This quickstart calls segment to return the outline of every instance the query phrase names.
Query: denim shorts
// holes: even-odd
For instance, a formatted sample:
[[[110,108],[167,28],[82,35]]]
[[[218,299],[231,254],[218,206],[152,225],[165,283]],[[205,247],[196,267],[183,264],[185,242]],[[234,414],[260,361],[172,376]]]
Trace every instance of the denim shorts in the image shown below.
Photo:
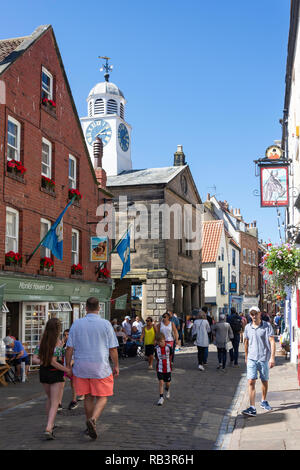
[[[259,370],[260,378],[263,381],[268,381],[269,379],[269,368],[268,361],[263,361],[247,359],[247,379],[250,380],[255,380],[258,378],[257,373]]]

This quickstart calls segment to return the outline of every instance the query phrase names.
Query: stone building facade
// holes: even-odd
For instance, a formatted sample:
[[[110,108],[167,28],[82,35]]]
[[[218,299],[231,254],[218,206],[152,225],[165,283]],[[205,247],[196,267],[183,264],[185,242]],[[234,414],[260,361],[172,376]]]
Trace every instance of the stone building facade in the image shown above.
[[[140,230],[142,225],[147,228],[143,238],[135,239],[131,238],[131,271],[120,281],[121,261],[118,254],[112,254],[112,276],[115,280],[116,286],[114,297],[127,293],[130,301],[130,290],[132,285],[142,285],[141,314],[144,319],[148,314],[157,319],[166,309],[170,309],[179,315],[189,315],[193,308],[199,308],[204,298],[202,278],[201,248],[189,250],[187,233],[192,234],[192,230],[196,231],[196,212],[200,221],[202,204],[189,167],[185,163],[184,155],[180,146],[174,157],[174,166],[162,168],[153,168],[142,170],[125,171],[118,175],[108,177],[107,187],[114,195],[114,202],[118,220],[124,219],[124,212],[119,204],[119,197],[127,197],[128,208],[127,215],[127,226],[131,224],[132,229],[137,234]],[[187,205],[190,209],[192,216],[189,220],[190,228],[184,232],[184,209]],[[183,229],[181,239],[176,239],[174,222]],[[131,303],[127,302],[127,313],[132,313]],[[119,312],[112,310],[112,315],[117,317]],[[166,238],[166,231],[170,228],[170,236]],[[201,236],[201,227],[198,227],[198,236]]]

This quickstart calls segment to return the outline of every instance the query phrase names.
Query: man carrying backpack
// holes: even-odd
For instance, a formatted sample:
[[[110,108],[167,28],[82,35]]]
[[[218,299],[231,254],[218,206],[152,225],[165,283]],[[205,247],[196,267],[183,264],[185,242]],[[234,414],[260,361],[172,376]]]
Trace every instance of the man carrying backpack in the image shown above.
[[[236,310],[233,306],[231,309],[231,314],[228,316],[227,321],[230,325],[233,332],[234,336],[232,340],[232,345],[233,347],[229,350],[230,356],[230,366],[238,367],[239,346],[240,340],[240,333],[242,330],[242,321],[241,317],[237,314]]]

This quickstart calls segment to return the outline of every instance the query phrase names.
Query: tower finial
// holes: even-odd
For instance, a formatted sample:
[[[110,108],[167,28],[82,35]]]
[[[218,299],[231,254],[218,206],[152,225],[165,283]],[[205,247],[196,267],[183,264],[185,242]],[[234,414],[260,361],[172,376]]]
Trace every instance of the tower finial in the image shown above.
[[[107,62],[101,66],[100,72],[101,71],[105,71],[104,77],[107,82],[109,81],[109,71],[110,73],[113,69],[113,65],[109,65],[108,60],[110,60],[110,58],[105,56],[100,56],[97,58],[103,59]]]

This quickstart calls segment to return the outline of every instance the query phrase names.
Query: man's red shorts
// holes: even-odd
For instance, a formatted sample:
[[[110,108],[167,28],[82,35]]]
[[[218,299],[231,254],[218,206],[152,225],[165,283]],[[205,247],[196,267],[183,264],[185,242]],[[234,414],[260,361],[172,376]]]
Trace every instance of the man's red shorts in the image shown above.
[[[104,397],[105,396],[113,396],[113,389],[114,381],[112,373],[111,375],[105,378],[101,379],[97,379],[81,378],[73,376],[73,384],[77,395],[88,395]]]

